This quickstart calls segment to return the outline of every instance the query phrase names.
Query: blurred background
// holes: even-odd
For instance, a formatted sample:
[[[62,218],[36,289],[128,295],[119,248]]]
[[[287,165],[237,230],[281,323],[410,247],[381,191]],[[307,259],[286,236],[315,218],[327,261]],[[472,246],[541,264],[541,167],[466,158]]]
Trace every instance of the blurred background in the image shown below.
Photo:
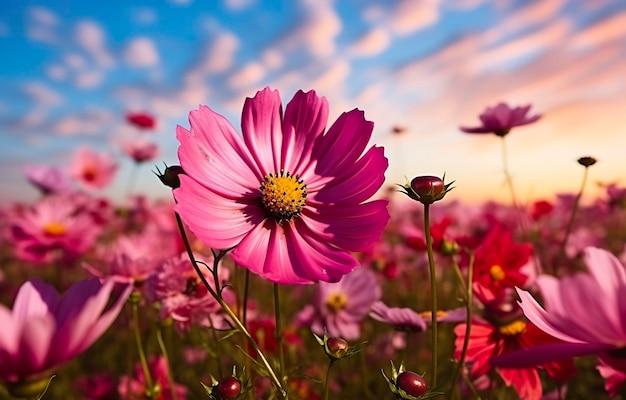
[[[101,192],[115,199],[123,200],[131,173],[138,174],[134,192],[165,197],[170,195],[153,174],[156,165],[177,164],[175,125],[188,126],[188,112],[203,103],[227,117],[239,130],[242,101],[267,85],[280,90],[284,105],[298,89],[313,89],[330,100],[332,122],[341,112],[360,107],[375,125],[372,143],[385,146],[390,165],[387,175],[389,186],[420,174],[444,175],[457,183],[449,196],[466,202],[510,201],[504,182],[500,139],[492,135],[466,135],[457,127],[479,125],[478,114],[503,100],[513,106],[532,104],[531,114],[544,114],[537,123],[514,129],[507,137],[509,167],[521,202],[578,191],[584,169],[575,162],[581,156],[595,156],[585,199],[604,193],[599,184],[625,183],[626,79],[626,2],[619,0],[576,1],[572,0],[394,0],[303,0],[291,1],[233,0],[164,0],[87,2],[78,0],[3,0],[0,5],[0,169],[1,200],[27,201],[39,195],[24,177],[24,166],[33,163],[67,168],[75,151],[81,144],[115,155],[120,167],[112,185]],[[123,142],[140,136],[159,145],[160,153],[155,159],[137,166],[119,149]],[[143,132],[126,120],[127,112],[142,112],[156,117],[156,128]]]

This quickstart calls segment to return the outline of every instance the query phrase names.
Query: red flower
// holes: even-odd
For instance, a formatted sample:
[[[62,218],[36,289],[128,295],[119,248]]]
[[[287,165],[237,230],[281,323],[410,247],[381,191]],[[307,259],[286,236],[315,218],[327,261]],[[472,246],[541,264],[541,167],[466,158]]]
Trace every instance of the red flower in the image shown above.
[[[128,123],[140,129],[145,130],[154,130],[156,127],[156,120],[154,116],[145,112],[128,112],[126,115],[126,119]]]
[[[525,286],[529,278],[528,272],[523,270],[529,263],[532,252],[532,247],[530,243],[515,243],[511,231],[500,225],[495,225],[488,233],[476,250],[473,268],[474,268],[475,283],[479,290],[486,294],[486,299],[493,298],[498,298],[502,296],[504,289]]]

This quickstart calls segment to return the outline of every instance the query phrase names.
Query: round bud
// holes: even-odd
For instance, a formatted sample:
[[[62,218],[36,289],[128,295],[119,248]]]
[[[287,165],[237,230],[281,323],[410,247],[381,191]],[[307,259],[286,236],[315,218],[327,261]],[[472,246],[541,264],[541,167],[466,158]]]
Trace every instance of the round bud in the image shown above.
[[[227,400],[235,399],[240,395],[241,391],[241,383],[236,377],[230,376],[223,379],[218,383],[217,388],[217,393],[220,399]]]
[[[338,359],[343,358],[346,354],[348,350],[349,346],[346,340],[338,337],[328,337],[326,344],[328,351],[329,355],[334,358]]]
[[[412,179],[410,187],[417,200],[425,204],[430,204],[442,198],[446,192],[446,185],[441,178],[433,176],[419,176]]]
[[[587,168],[588,167],[593,165],[598,161],[594,158],[589,156],[585,156],[578,159],[577,162],[581,165]]]
[[[174,189],[180,187],[180,180],[179,175],[185,173],[181,166],[177,165],[167,166],[163,174],[157,174],[162,183],[167,186]]]
[[[397,387],[412,396],[417,397],[421,396],[425,394],[428,388],[425,379],[420,375],[416,373],[409,371],[404,371],[397,376],[396,383]]]

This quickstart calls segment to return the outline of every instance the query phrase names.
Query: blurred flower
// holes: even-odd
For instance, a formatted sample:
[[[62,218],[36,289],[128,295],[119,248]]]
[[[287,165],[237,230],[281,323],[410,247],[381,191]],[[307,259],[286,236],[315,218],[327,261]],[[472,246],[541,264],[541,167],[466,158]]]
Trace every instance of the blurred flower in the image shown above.
[[[118,399],[115,380],[109,373],[101,373],[96,375],[80,377],[76,382],[76,387],[83,395],[80,400],[113,400]]]
[[[87,147],[80,147],[74,154],[70,166],[70,174],[85,186],[91,189],[101,189],[109,185],[112,181],[117,170],[118,166],[110,154],[104,153],[98,153]]]
[[[142,130],[154,130],[156,127],[156,118],[152,115],[146,112],[128,112],[126,115],[126,121],[130,124]]]
[[[16,256],[22,260],[36,263],[67,262],[73,261],[89,250],[94,244],[101,231],[101,227],[95,224],[92,216],[80,208],[80,204],[75,203],[73,197],[65,196],[49,196],[42,199],[31,207],[20,213],[15,213],[9,216],[9,240],[13,245]]]
[[[501,103],[494,107],[488,107],[479,117],[482,123],[481,126],[471,128],[467,127],[460,127],[462,132],[474,134],[485,134],[492,133],[498,136],[506,136],[513,127],[530,124],[538,120],[542,116],[539,114],[532,116],[527,116],[531,106],[529,105],[512,108],[505,103]]]
[[[605,389],[611,398],[612,398],[618,395],[623,385],[626,381],[626,371],[619,371],[607,364],[601,359],[600,359],[598,364],[596,368],[600,374],[605,380]]]
[[[372,306],[369,315],[372,319],[394,326],[395,329],[403,331],[416,332],[426,331],[427,327],[427,322],[415,311],[409,308],[393,308],[386,305],[381,301],[377,301]]]
[[[26,165],[25,172],[28,181],[32,184],[44,194],[65,194],[73,191],[72,182],[68,174],[62,168],[42,165]]]
[[[306,326],[319,335],[324,334],[326,329],[329,336],[337,336],[347,340],[354,340],[360,337],[360,327],[362,320],[366,317],[374,303],[380,299],[382,292],[375,275],[371,270],[360,268],[344,276],[340,282],[334,283],[319,282],[313,303],[308,305],[295,316],[298,326]]]
[[[540,276],[536,282],[544,299],[545,309],[526,291],[517,289],[521,300],[520,305],[526,317],[545,333],[566,342],[536,347],[525,351],[508,355],[497,360],[498,365],[509,367],[525,366],[566,359],[577,356],[597,354],[603,364],[622,373],[626,373],[626,360],[623,356],[626,337],[624,295],[626,291],[626,272],[617,258],[606,250],[589,247],[584,252],[589,274],[581,273],[560,278],[544,275]]]
[[[177,132],[180,164],[187,175],[180,175],[181,187],[173,191],[177,201],[175,209],[198,238],[211,248],[220,249],[234,248],[230,254],[236,263],[273,282],[289,284],[300,284],[321,281],[337,281],[360,264],[350,252],[362,250],[378,239],[389,218],[386,200],[368,201],[382,185],[388,163],[382,148],[373,146],[365,152],[374,124],[365,120],[363,112],[355,109],[344,114],[325,132],[329,108],[326,99],[318,97],[314,91],[297,93],[287,105],[283,116],[279,93],[266,88],[245,101],[242,117],[243,139],[225,119],[205,106],[190,113],[190,131],[179,126]]]
[[[200,326],[205,328],[226,329],[230,327],[219,304],[210,294],[198,276],[186,254],[165,260],[153,273],[146,282],[146,295],[149,301],[158,302],[160,306],[159,311],[161,320],[171,318],[178,329],[182,331],[190,329],[192,325]],[[223,267],[218,269],[219,279],[221,284],[227,283],[229,276],[229,271]],[[225,289],[222,293],[228,303],[234,304],[234,293]],[[206,277],[208,282],[213,286],[213,276],[207,273]],[[210,266],[213,260],[203,260]]]
[[[159,400],[173,400],[172,390],[168,376],[168,369],[166,359],[162,356],[150,356],[148,360],[148,365],[153,385],[158,388],[158,394],[156,398]],[[121,377],[118,386],[118,392],[122,400],[126,400],[145,399],[147,390],[151,388],[146,387],[146,379],[140,363],[137,363],[133,377],[125,375]],[[185,400],[187,395],[187,388],[180,384],[174,383],[174,390],[178,400]]]
[[[37,279],[32,279],[21,286],[15,300],[12,311],[0,304],[0,381],[13,383],[23,381],[44,372],[46,380],[53,370],[82,352],[89,347],[104,333],[117,317],[132,288],[127,286],[110,308],[106,308],[115,285],[115,281],[107,280],[102,283],[97,279],[80,281],[71,286],[63,297],[51,286]]]
[[[133,140],[127,140],[121,144],[121,148],[124,154],[133,159],[135,163],[139,164],[148,161],[153,160],[157,156],[159,152],[159,148],[157,144],[146,141],[142,139],[137,139]]]
[[[553,211],[554,207],[551,203],[545,200],[538,200],[533,203],[530,214],[533,220],[537,220],[543,217],[549,215]]]

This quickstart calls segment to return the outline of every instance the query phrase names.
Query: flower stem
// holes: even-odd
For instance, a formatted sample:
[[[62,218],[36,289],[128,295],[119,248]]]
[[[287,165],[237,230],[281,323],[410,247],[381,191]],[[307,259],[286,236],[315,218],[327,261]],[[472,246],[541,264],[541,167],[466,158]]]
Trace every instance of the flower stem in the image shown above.
[[[564,255],[567,243],[572,230],[575,219],[579,206],[580,202],[586,183],[588,175],[588,167],[585,167],[582,183],[579,191],[576,197],[572,210],[563,241],[562,241],[560,249],[561,255]]]
[[[154,390],[153,382],[145,353],[143,347],[139,324],[138,308],[138,304],[140,300],[140,295],[138,292],[134,292],[131,296],[130,302],[131,302],[133,324],[135,335],[135,339],[136,343],[141,366],[143,371],[146,384],[146,390],[147,396],[151,399],[156,399],[156,394]]]
[[[506,183],[509,189],[512,201],[512,205],[518,218],[520,228],[524,233],[525,228],[521,211],[519,208],[515,191],[512,177],[509,171],[508,164],[508,157],[507,153],[505,136],[501,136],[502,150],[502,155],[503,171],[505,178]]]
[[[164,341],[163,336],[163,329],[160,325],[157,330],[157,341],[159,345],[162,354],[165,360],[167,369],[167,375],[170,387],[171,395],[173,400],[178,400],[177,394],[175,388],[175,383],[172,374],[172,370],[169,356],[168,355],[167,348]]]
[[[282,322],[280,314],[280,306],[279,287],[277,283],[274,283],[273,286],[274,300],[275,314],[275,335],[277,343],[278,348],[279,360],[279,364],[280,368],[279,373],[281,380],[284,384],[286,380],[285,363],[284,356],[283,341],[282,326]]]
[[[324,385],[324,395],[323,400],[328,400],[329,396],[330,376],[331,370],[333,366],[335,361],[334,359],[330,359],[329,362],[326,373]]]
[[[434,260],[434,256],[432,248],[432,241],[430,229],[430,212],[429,208],[430,204],[426,203],[424,206],[424,229],[428,256],[430,277],[431,301],[431,322],[432,344],[432,349],[431,372],[432,376],[431,383],[431,387],[435,387],[437,379],[437,365],[438,345],[437,322],[437,296],[436,273]]]
[[[450,393],[452,393],[457,384],[458,378],[461,373],[465,360],[469,345],[472,322],[473,315],[472,314],[473,306],[472,308],[473,296],[473,273],[474,253],[473,251],[469,253],[469,258],[466,287],[466,324],[465,335],[462,349],[459,360],[452,379]],[[456,270],[459,266],[455,263]],[[462,279],[462,275],[458,276]]]
[[[250,345],[261,360],[261,362],[266,369],[273,384],[285,399],[287,394],[269,362],[254,339],[246,328],[225,301],[222,296],[219,288],[213,289],[200,269],[191,249],[191,247],[179,214],[175,213],[178,227],[189,258],[195,271],[208,291],[218,302],[224,311],[229,316],[236,327],[246,338]],[[220,257],[215,257],[214,263],[217,264],[221,256],[225,255],[225,252],[222,252]],[[214,268],[214,277],[216,272],[216,268]]]

